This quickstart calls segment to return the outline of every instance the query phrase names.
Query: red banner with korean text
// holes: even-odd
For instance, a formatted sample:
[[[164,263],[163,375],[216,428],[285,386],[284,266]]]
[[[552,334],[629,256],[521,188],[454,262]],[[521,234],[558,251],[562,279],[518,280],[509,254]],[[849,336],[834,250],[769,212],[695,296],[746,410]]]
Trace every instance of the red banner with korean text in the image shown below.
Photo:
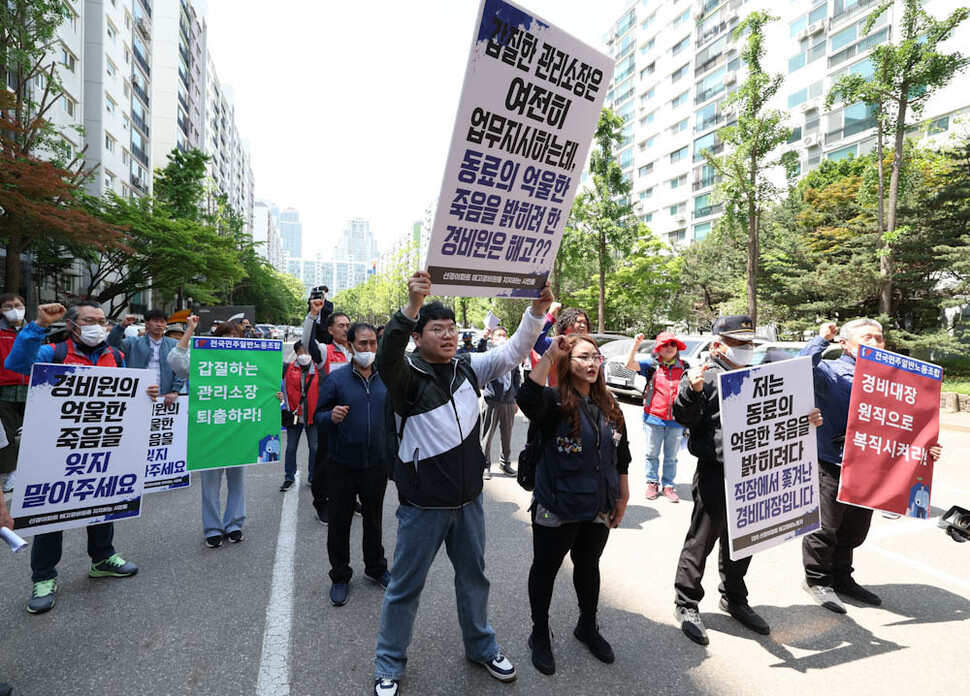
[[[928,449],[938,443],[940,398],[943,370],[939,366],[868,346],[859,346],[851,395],[838,500],[844,503],[925,519],[929,516],[933,465]]]

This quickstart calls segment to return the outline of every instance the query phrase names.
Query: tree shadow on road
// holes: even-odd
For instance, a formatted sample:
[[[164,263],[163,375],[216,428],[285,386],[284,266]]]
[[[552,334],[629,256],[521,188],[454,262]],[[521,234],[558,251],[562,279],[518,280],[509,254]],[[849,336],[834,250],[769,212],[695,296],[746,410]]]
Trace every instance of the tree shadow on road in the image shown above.
[[[625,514],[621,523],[621,528],[631,528],[642,529],[645,523],[660,517],[660,513],[653,507],[649,505],[637,504],[631,504],[627,506]]]
[[[770,667],[786,667],[801,672],[838,666],[865,658],[899,650],[905,647],[880,638],[845,615],[838,615],[814,605],[809,606],[775,607],[767,606],[753,607],[771,626],[772,635],[762,636],[752,632],[725,614],[704,614],[703,619],[708,629],[757,640],[767,652],[782,660]],[[808,651],[808,655],[799,655],[791,649],[800,653]]]
[[[888,624],[890,626],[899,626],[956,621],[964,621],[970,618],[970,601],[965,597],[934,586],[922,584],[886,584],[871,589],[883,598],[882,608],[895,614],[911,618]]]

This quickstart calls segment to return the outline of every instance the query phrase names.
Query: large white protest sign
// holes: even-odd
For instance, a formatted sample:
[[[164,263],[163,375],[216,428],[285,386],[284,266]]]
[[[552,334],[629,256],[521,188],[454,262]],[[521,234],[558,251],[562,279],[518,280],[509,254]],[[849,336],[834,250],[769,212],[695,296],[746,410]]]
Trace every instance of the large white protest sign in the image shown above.
[[[191,482],[186,462],[188,411],[188,396],[181,396],[169,405],[160,399],[152,405],[151,421],[148,437],[148,451],[145,469],[145,480],[144,489],[146,493],[163,491],[189,487]]]
[[[514,4],[500,0],[482,0],[427,255],[427,267],[436,294],[495,297],[537,297],[553,265],[613,71],[613,59]]]
[[[11,511],[19,534],[32,535],[138,516],[140,512],[152,402],[145,392],[148,385],[155,384],[156,376],[154,370],[100,367],[66,364],[34,364],[31,375],[18,461],[18,479]]]
[[[723,373],[719,375],[720,414],[723,438],[725,489],[731,559],[738,560],[818,529],[820,525],[817,447],[815,428],[809,422],[809,414],[814,407],[814,389],[810,356]]]

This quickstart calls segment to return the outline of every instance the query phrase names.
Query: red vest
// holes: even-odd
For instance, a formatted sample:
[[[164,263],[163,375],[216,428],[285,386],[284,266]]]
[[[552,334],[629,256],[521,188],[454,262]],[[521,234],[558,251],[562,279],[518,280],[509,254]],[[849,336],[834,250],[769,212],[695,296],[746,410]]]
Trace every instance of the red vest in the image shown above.
[[[92,365],[91,359],[86,355],[76,350],[74,342],[71,338],[66,341],[66,355],[61,363],[66,364]],[[96,364],[97,366],[110,367],[122,367],[122,362],[119,350],[108,346],[101,354]],[[57,362],[58,349],[55,345],[54,362]]]
[[[685,372],[685,367],[682,361],[678,358],[670,368],[658,361],[654,363],[655,369],[645,391],[644,410],[647,415],[653,415],[665,420],[674,420],[672,408],[681,378]]]
[[[300,411],[300,415],[306,423],[311,423],[315,412],[318,398],[318,374],[315,370],[311,376],[307,392],[307,398],[309,414],[302,413],[302,401],[301,397],[302,381],[302,370],[299,364],[295,360],[288,366],[285,376],[285,384],[286,396],[290,411]]]
[[[0,385],[4,386],[13,385],[25,385],[29,384],[29,375],[25,375],[8,370],[3,367],[3,363],[10,353],[17,334],[13,329],[8,328],[6,329],[0,329]]]
[[[330,374],[330,368],[332,363],[346,363],[347,359],[343,352],[334,344],[326,344],[327,352],[324,369],[326,374]]]

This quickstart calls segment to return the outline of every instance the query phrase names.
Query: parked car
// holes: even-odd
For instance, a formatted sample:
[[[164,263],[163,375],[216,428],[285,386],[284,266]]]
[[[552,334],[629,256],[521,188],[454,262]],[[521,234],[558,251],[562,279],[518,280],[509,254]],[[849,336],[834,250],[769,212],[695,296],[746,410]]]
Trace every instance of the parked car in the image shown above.
[[[604,367],[607,388],[615,394],[642,399],[646,385],[646,379],[638,373],[626,368],[626,362],[633,339],[609,343],[601,353],[605,356]],[[685,343],[686,349],[681,351],[681,357],[691,364],[699,364],[706,359],[708,350],[714,337],[710,335],[677,335]],[[652,338],[642,342],[637,351],[638,357],[649,356],[652,352],[655,342]]]
[[[256,324],[254,327],[254,331],[257,337],[266,339],[270,338],[274,338],[273,334],[275,327],[271,325],[267,324]]]

